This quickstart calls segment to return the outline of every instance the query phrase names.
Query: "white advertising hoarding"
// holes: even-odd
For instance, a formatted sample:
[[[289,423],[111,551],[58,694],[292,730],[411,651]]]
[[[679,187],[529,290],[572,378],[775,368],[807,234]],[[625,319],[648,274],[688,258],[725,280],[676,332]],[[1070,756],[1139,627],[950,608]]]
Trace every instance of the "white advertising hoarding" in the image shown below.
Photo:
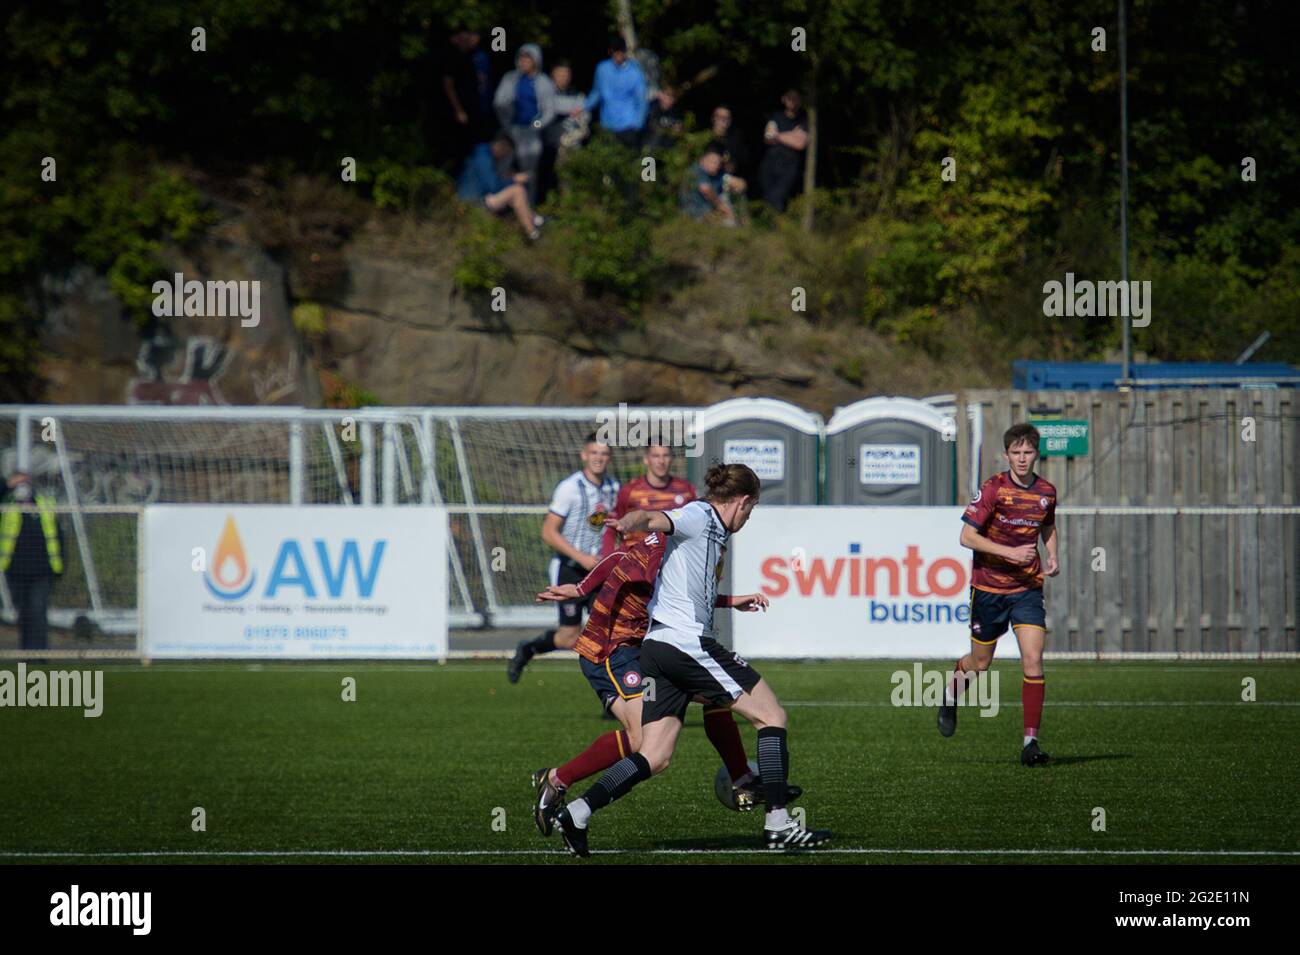
[[[727,559],[732,565],[732,591],[738,594],[762,592],[771,600],[767,612],[732,613],[734,649],[743,657],[885,657],[954,659],[969,651],[969,599],[971,552],[959,544],[962,507],[759,507],[742,530],[731,539]],[[999,656],[1018,657],[1014,635],[1008,633],[997,650]]]
[[[446,658],[448,646],[448,524],[446,510],[430,507],[246,506],[160,505],[147,507],[144,516],[142,618],[145,656],[158,658],[227,657],[290,658]]]

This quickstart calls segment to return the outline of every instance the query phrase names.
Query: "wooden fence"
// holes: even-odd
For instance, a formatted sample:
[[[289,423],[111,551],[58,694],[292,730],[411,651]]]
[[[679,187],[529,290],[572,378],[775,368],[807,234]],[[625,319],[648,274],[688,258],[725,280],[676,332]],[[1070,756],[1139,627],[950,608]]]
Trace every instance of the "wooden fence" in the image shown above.
[[[976,473],[981,480],[1003,468],[1002,433],[1013,422],[1048,417],[1089,421],[1089,449],[1084,457],[1043,459],[1038,471],[1058,488],[1061,575],[1048,581],[1046,592],[1052,650],[1107,654],[1125,652],[1265,654],[1300,650],[1296,624],[1300,582],[1297,572],[1300,528],[1296,475],[1300,452],[1300,395],[1291,390],[1196,389],[1135,392],[1041,392],[973,391],[960,396],[958,409],[977,408],[977,429],[959,429],[958,464],[964,489]]]

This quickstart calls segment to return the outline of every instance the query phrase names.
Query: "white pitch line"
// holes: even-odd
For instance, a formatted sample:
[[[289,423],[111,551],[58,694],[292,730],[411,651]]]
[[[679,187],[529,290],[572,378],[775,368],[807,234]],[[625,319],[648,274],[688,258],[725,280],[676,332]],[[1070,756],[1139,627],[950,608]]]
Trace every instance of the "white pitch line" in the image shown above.
[[[102,659],[114,668],[134,672],[237,672],[256,670],[319,672],[352,666],[374,670],[413,671],[495,672],[503,668],[494,662],[487,664],[482,657],[397,661],[374,659],[343,658],[333,661],[305,661],[270,658],[241,661],[218,661],[196,664],[191,661],[156,659],[147,665],[134,658]],[[1294,663],[1290,660],[1243,658],[1237,661],[1212,661],[1188,660],[1172,666],[1169,661],[1139,663],[1134,661],[1056,660],[1051,662],[1073,671],[1082,669],[1191,673],[1234,672],[1263,663],[1273,666]],[[769,668],[859,671],[864,670],[892,671],[917,663],[942,663],[948,658],[905,659],[901,658],[825,659],[760,659],[756,661]],[[530,666],[555,666],[572,664],[579,656],[573,651],[558,650],[532,660]],[[1007,657],[1003,662],[1008,669],[1014,669],[1019,657]],[[512,651],[500,650],[501,655],[500,660],[507,661]],[[68,657],[67,660],[90,661],[98,658]]]
[[[470,857],[554,856],[566,854],[563,850],[526,849],[522,850],[497,849],[493,850],[282,850],[137,850],[116,852],[0,851],[0,858],[270,858],[296,857],[327,858]],[[1053,849],[904,849],[848,847],[808,850],[802,854],[881,855],[1066,856],[1163,857],[1300,857],[1300,850],[1173,850]],[[596,855],[677,856],[706,855],[754,855],[777,856],[777,851],[766,849],[721,849],[700,849],[592,850]]]
[[[1215,701],[1049,701],[1045,706],[1056,707],[1235,707],[1271,706],[1290,707],[1300,706],[1300,701],[1257,701],[1253,702]],[[877,701],[783,701],[782,706],[827,707],[844,707],[897,708],[901,709],[924,708],[920,706],[897,706],[891,702]],[[1000,701],[999,708],[1014,708],[1023,705],[1018,701]],[[967,704],[965,709],[979,709],[974,704]]]

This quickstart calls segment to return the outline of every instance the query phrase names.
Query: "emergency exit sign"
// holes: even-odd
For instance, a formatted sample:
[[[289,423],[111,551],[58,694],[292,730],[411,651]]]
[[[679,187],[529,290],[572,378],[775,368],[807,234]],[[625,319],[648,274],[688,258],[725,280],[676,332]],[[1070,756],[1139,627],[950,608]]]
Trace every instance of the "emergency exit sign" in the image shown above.
[[[1069,420],[1054,419],[1050,420],[1034,420],[1030,422],[1039,430],[1040,436],[1040,456],[1065,456],[1070,457],[1086,455],[1088,451],[1089,423],[1083,420]]]

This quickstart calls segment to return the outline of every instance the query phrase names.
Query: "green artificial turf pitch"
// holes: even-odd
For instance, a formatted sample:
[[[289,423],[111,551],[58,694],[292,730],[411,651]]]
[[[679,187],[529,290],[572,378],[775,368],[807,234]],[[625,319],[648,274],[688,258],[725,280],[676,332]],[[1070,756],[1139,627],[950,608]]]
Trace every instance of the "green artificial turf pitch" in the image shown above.
[[[73,709],[0,708],[0,863],[135,862],[567,862],[557,835],[545,841],[532,825],[529,771],[565,760],[616,724],[600,720],[598,702],[572,659],[534,662],[513,687],[498,662],[136,665],[59,664],[59,668],[104,668],[104,710],[95,720]],[[891,706],[891,675],[911,662],[757,662],[789,713],[792,780],[804,787],[808,825],[834,829],[836,853],[775,858],[760,851],[761,815],[728,812],[716,801],[711,784],[719,761],[703,733],[698,705],[692,707],[671,768],[593,818],[591,862],[1197,862],[1300,862],[1300,665],[1282,662],[1049,663],[1042,743],[1054,765],[1021,768],[1020,671],[1014,661],[1000,666],[1002,709],[994,719],[964,709],[956,736],[939,737],[933,708]],[[356,702],[342,701],[343,677],[356,678]],[[1256,680],[1257,701],[1241,701],[1244,677]],[[191,829],[194,806],[206,810],[206,832]],[[746,723],[741,733],[753,757],[754,732]],[[1105,831],[1094,830],[1097,808],[1105,811]]]

